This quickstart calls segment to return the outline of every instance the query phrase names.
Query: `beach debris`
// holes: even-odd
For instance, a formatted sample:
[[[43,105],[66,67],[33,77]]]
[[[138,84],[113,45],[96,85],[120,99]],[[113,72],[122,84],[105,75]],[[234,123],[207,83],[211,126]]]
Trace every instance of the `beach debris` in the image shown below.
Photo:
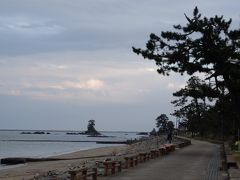
[[[26,163],[26,158],[4,158],[2,159],[1,160],[1,164],[10,165],[22,164]]]

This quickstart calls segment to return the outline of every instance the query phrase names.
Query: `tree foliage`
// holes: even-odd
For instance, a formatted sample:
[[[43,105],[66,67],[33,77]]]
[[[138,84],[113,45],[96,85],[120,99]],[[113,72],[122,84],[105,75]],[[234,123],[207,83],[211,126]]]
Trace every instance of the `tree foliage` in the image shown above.
[[[172,121],[169,121],[169,119],[166,114],[163,114],[159,115],[156,119],[156,127],[160,129],[157,131],[161,134],[163,134],[169,131],[172,132],[174,129],[174,125]]]
[[[186,73],[191,76],[201,72],[206,77],[203,81],[193,76],[188,82],[187,87],[175,93],[174,96],[181,97],[173,103],[181,108],[175,111],[173,114],[180,117],[189,122],[188,123],[189,128],[193,131],[199,131],[200,126],[200,133],[206,132],[206,128],[202,125],[214,119],[217,122],[217,118],[222,119],[217,124],[221,124],[222,132],[225,121],[231,121],[227,123],[232,125],[235,132],[240,125],[240,113],[239,109],[240,105],[240,29],[231,29],[231,19],[225,20],[223,16],[203,17],[196,6],[191,17],[184,14],[187,22],[186,25],[173,25],[174,31],[162,31],[159,36],[154,33],[150,34],[150,38],[146,44],[146,49],[132,47],[135,53],[155,62],[158,67],[158,73],[165,75],[170,75],[170,71],[182,74]],[[214,98],[215,103],[212,107],[206,106],[206,100],[211,102]],[[212,124],[216,124],[215,122],[211,121]],[[207,121],[206,122],[198,124],[203,121]],[[226,111],[231,108],[230,112]],[[190,97],[191,101],[187,101]],[[206,120],[207,116],[210,120]]]
[[[196,72],[204,72],[208,74],[208,78],[221,76],[228,74],[227,69],[240,63],[239,46],[240,30],[229,30],[231,20],[225,21],[221,15],[221,17],[217,16],[211,18],[201,17],[197,7],[194,10],[192,19],[185,15],[188,22],[186,26],[176,25],[173,26],[177,32],[165,31],[162,32],[160,37],[152,33],[150,36],[150,40],[147,42],[145,50],[133,48],[134,53],[140,54],[145,58],[152,60],[154,60],[159,68],[158,72],[164,75],[168,75],[170,71],[182,73],[186,72],[190,75]]]
[[[199,12],[197,7],[195,7],[192,19],[185,15],[187,22],[186,26],[174,25],[175,32],[169,31],[165,31],[161,32],[161,36],[152,33],[149,40],[146,45],[146,49],[142,49],[133,47],[134,52],[141,55],[145,58],[155,61],[158,68],[158,73],[168,76],[171,71],[183,74],[185,72],[192,76],[195,72],[205,73],[208,80],[213,79],[215,82],[215,88],[220,89],[222,87],[227,87],[232,99],[235,98],[239,104],[239,95],[240,91],[239,87],[240,69],[240,29],[234,30],[230,30],[231,19],[227,21],[223,19],[223,16],[217,16],[209,18],[203,17]]]
[[[192,133],[192,136],[199,133],[202,137],[205,131],[205,127],[207,124],[206,115],[206,111],[211,107],[205,103],[208,96],[208,101],[212,101],[212,97],[213,99],[216,95],[213,90],[206,85],[204,81],[200,80],[198,77],[192,76],[188,81],[186,86],[173,94],[174,96],[180,98],[172,102],[175,106],[180,108],[174,112],[173,115],[179,118],[183,119],[185,127]]]
[[[86,134],[93,136],[96,136],[101,134],[95,129],[95,120],[89,120],[88,123]]]
[[[169,119],[168,118],[166,114],[162,114],[156,118],[156,127],[159,128],[159,132],[163,132],[162,133],[166,132],[167,128],[167,123]]]

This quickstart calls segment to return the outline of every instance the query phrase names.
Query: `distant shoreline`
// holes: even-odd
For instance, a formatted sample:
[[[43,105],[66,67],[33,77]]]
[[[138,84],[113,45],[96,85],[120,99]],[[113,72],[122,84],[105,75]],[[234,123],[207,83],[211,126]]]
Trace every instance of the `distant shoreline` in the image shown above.
[[[57,132],[83,132],[86,130],[60,130],[44,129],[0,129],[0,131],[42,131]],[[115,130],[117,131],[111,130],[99,130],[99,132],[103,132],[116,133],[134,133],[145,132],[149,132],[147,131],[133,131],[129,130],[123,131]]]
[[[92,142],[106,144],[125,144],[128,142],[124,141],[92,141],[94,140],[90,141],[92,140],[87,141],[83,140],[33,140],[24,139],[20,140],[0,140],[0,141],[13,142]]]

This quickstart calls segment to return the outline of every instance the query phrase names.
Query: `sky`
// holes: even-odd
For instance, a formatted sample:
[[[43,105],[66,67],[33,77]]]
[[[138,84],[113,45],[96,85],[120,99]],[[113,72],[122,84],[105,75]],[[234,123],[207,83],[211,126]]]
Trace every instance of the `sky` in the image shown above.
[[[96,120],[96,129],[110,131],[151,131],[155,126],[155,119],[162,113],[167,114],[171,120],[176,121],[170,114],[175,109],[170,102],[174,100],[172,93],[185,86],[188,77],[176,74],[166,77],[158,74],[154,62],[146,60],[133,53],[131,47],[144,47],[150,33],[160,34],[163,30],[172,30],[172,24],[186,24],[184,13],[191,17],[194,7],[198,6],[200,12],[205,16],[224,15],[225,19],[233,18],[232,28],[240,28],[240,1],[236,0],[181,0],[81,0],[0,0],[0,6],[0,129],[44,129],[67,130],[86,130],[88,120],[92,119]]]

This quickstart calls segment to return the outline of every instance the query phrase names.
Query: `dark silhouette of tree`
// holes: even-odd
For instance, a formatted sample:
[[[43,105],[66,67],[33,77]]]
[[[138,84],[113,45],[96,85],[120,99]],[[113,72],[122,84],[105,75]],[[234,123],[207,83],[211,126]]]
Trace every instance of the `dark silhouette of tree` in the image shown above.
[[[162,114],[156,118],[156,127],[160,129],[157,131],[161,134],[166,132],[167,130],[167,123],[169,120],[169,119],[166,114]]]
[[[157,134],[156,129],[154,127],[153,129],[150,133],[151,136],[156,136]]]
[[[194,102],[194,96],[206,95],[206,97],[214,96],[218,98],[219,114],[223,109],[226,104],[225,100],[227,96],[229,100],[227,106],[232,108],[233,125],[235,128],[240,126],[240,113],[239,109],[240,105],[240,29],[230,30],[230,27],[232,20],[226,20],[221,16],[216,16],[208,18],[202,16],[199,12],[197,7],[195,7],[192,19],[185,14],[187,22],[186,26],[178,25],[173,25],[175,31],[162,31],[160,36],[152,33],[146,45],[146,49],[142,49],[133,47],[133,51],[139,55],[141,55],[145,58],[155,61],[158,68],[157,72],[163,75],[168,75],[172,72],[180,73],[182,75],[186,73],[191,76],[197,72],[207,75],[205,80],[209,81],[209,88],[204,89],[202,86],[202,90],[216,90],[202,93],[199,91],[194,91],[192,95]],[[195,108],[199,108],[196,103],[197,102],[195,97]],[[192,109],[194,107],[192,106],[188,108]],[[196,109],[199,115],[200,112]]]
[[[93,136],[96,136],[101,134],[95,129],[95,120],[89,120],[88,123],[86,134]]]
[[[88,122],[87,131],[95,131],[95,120],[89,120]]]
[[[201,80],[197,77],[193,75],[188,81],[186,86],[173,94],[175,97],[179,97],[180,98],[176,100],[171,103],[175,105],[175,107],[181,107],[172,114],[175,116],[184,120],[185,122],[186,128],[191,132],[193,137],[195,134],[199,134],[203,136],[206,129],[205,127],[208,125],[206,116],[206,112],[211,107],[205,103],[207,98],[209,102],[213,100],[213,98],[217,98],[217,92],[216,92],[208,86],[205,82]]]
[[[182,120],[182,124],[181,125],[188,129],[191,132],[192,136],[199,135],[204,136],[204,134],[210,135],[216,138],[216,137],[220,138],[225,134],[233,134],[233,125],[232,123],[234,118],[231,114],[231,104],[226,96],[219,101],[218,97],[220,96],[219,92],[213,89],[209,86],[202,80],[197,77],[193,76],[188,81],[186,86],[173,94],[176,97],[178,97],[178,99],[172,102],[178,109],[174,111],[173,115]],[[210,105],[205,101],[210,102],[214,100],[217,102]],[[223,118],[226,119],[224,122],[222,120]]]

